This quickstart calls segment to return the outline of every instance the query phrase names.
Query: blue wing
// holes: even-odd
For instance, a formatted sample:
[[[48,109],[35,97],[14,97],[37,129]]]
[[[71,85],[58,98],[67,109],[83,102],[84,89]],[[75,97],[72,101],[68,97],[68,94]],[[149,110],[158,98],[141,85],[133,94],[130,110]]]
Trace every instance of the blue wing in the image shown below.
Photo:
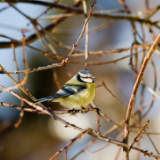
[[[86,86],[76,85],[67,85],[63,86],[60,90],[59,89],[57,93],[51,96],[46,97],[39,99],[35,101],[34,102],[34,103],[48,101],[52,101],[59,98],[67,97],[67,96],[75,94],[81,91],[82,90],[86,89]]]

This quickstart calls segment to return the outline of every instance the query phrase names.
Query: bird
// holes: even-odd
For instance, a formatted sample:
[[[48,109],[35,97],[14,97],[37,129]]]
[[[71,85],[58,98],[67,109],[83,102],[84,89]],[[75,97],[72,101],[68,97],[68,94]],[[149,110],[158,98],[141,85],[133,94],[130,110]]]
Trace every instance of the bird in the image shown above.
[[[84,108],[91,102],[95,95],[95,77],[87,70],[80,70],[77,74],[64,84],[64,86],[53,95],[47,97],[41,98],[33,102],[35,103],[47,101],[50,102],[60,102],[61,105],[70,109],[80,109]]]

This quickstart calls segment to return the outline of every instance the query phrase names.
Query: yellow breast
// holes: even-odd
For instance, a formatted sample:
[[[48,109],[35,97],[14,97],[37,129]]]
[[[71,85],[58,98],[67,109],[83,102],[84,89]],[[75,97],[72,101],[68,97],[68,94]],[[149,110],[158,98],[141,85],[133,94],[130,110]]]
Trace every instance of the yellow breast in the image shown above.
[[[73,109],[73,108],[78,109],[82,108],[80,107],[85,107],[91,102],[95,95],[95,84],[93,83],[89,84],[91,83],[87,83],[87,88],[77,93],[76,94],[61,98],[55,100],[54,102],[60,102],[60,104],[66,107]]]

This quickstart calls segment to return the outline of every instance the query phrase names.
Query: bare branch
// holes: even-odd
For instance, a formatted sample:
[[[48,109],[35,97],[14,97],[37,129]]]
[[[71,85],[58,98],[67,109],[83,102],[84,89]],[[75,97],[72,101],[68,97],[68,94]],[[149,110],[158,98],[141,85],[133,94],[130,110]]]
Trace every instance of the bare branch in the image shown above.
[[[124,133],[123,142],[127,144],[128,144],[129,132],[129,125],[130,119],[132,108],[133,102],[134,100],[138,89],[142,78],[146,67],[149,60],[160,40],[160,33],[159,33],[152,45],[148,53],[145,57],[143,61],[142,65],[137,78],[131,94],[127,109],[126,117],[125,120]],[[127,148],[123,148],[124,156],[124,160],[128,160],[129,158],[128,150]]]

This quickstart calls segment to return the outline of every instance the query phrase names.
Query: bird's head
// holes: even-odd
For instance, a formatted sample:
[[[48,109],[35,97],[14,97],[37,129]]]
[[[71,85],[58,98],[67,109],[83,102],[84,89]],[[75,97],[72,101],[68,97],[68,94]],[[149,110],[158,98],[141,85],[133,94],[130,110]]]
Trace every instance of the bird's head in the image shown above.
[[[78,81],[86,83],[94,83],[94,79],[95,77],[87,70],[82,70],[80,71],[79,71],[76,77]]]

